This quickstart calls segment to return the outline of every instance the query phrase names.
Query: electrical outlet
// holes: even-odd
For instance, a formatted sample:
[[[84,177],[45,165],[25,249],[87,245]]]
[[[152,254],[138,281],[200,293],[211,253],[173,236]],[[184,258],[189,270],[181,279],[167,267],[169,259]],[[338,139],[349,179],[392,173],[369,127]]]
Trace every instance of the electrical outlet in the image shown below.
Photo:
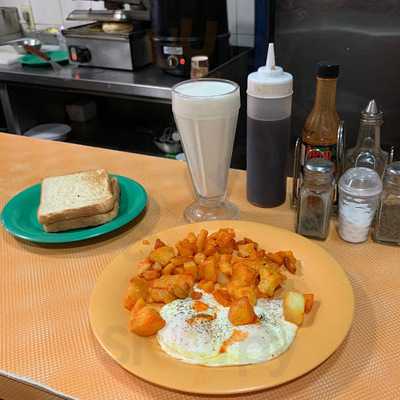
[[[27,29],[30,31],[34,31],[35,29],[35,23],[33,15],[32,7],[29,5],[21,5],[20,8],[22,19],[27,26]]]

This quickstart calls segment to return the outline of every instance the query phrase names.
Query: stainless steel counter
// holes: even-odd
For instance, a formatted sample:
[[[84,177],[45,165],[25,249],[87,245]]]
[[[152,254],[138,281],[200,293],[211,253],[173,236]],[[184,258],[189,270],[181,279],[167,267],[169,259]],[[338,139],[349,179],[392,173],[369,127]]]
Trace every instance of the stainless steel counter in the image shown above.
[[[14,65],[12,66],[0,66],[0,82],[5,83],[12,83],[56,87],[66,89],[73,89],[85,92],[96,92],[113,95],[124,95],[158,99],[159,100],[170,100],[171,96],[171,87],[183,79],[168,75],[155,66],[150,66],[134,72],[79,67],[70,65],[66,66],[58,73],[49,68],[22,67],[21,65]]]
[[[80,93],[117,97],[134,98],[146,101],[154,101],[164,103],[171,103],[171,88],[183,79],[165,73],[154,65],[148,66],[133,72],[82,67],[71,65],[64,66],[60,72],[53,71],[50,67],[46,68],[24,67],[18,64],[10,66],[0,66],[0,100],[6,120],[7,128],[12,132],[21,133],[21,128],[17,116],[18,110],[14,109],[10,96],[10,92],[15,85],[22,86],[49,88],[62,91],[72,91]],[[233,56],[229,61],[210,72],[210,76],[228,79],[241,83],[246,75],[248,64],[248,60],[251,49],[247,48],[233,48]]]

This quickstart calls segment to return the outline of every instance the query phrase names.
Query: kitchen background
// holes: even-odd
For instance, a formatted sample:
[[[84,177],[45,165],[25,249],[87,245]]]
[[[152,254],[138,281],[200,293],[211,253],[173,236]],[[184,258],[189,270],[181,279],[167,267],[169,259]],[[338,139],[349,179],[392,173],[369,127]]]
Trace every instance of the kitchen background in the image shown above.
[[[21,15],[32,14],[32,23],[37,30],[44,29],[53,26],[62,26],[69,27],[77,24],[76,22],[66,21],[66,18],[71,11],[75,9],[88,9],[88,6],[94,9],[104,9],[103,1],[57,0],[0,0],[0,6],[7,6],[18,7]],[[231,34],[231,44],[241,46],[253,46],[254,42],[254,1],[244,0],[227,0],[228,8],[229,27]],[[22,21],[27,27],[26,21]],[[78,24],[82,24],[81,20]]]
[[[232,165],[237,168],[246,168],[246,136],[245,83],[247,74],[264,62],[267,35],[276,43],[277,63],[294,75],[294,96],[292,126],[292,145],[300,134],[306,117],[312,106],[315,92],[315,71],[317,62],[324,60],[340,64],[340,75],[338,83],[337,111],[346,124],[347,147],[353,146],[357,138],[360,112],[373,97],[384,112],[384,125],[382,131],[382,145],[387,150],[394,145],[396,149],[396,158],[400,160],[400,136],[399,131],[400,117],[400,81],[397,74],[400,69],[400,56],[398,52],[400,33],[400,9],[398,0],[323,0],[231,0],[227,0],[231,44],[238,46],[255,47],[254,57],[250,57],[248,67],[241,75],[243,100]],[[122,99],[102,97],[90,97],[97,105],[99,118],[86,124],[73,124],[71,141],[148,153],[148,142],[152,134],[160,135],[166,127],[172,124],[171,112],[169,104],[144,103],[133,99]],[[73,9],[104,8],[102,1],[47,0],[0,0],[0,6],[18,6],[22,15],[32,14],[33,29],[43,29],[53,26],[71,26],[71,22],[65,19]],[[21,103],[27,128],[35,123],[56,122],[68,122],[63,105],[76,100],[77,96],[70,93],[40,90],[32,91],[31,96],[42,99],[41,105],[23,104],[31,98],[27,94],[27,88],[14,87],[12,97]],[[145,118],[157,106],[157,127],[150,127]]]

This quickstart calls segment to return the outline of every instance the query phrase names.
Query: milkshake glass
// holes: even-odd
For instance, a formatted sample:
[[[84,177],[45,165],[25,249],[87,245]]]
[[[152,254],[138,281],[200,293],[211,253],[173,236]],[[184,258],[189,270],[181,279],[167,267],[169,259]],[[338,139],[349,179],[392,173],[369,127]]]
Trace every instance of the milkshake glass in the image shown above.
[[[190,222],[221,219],[236,219],[240,215],[237,207],[226,200],[226,194],[227,182],[233,147],[240,104],[240,87],[235,83],[227,80],[213,79],[186,80],[172,88],[172,107],[176,124],[181,138],[197,199],[193,204],[186,208],[184,214],[186,219]]]

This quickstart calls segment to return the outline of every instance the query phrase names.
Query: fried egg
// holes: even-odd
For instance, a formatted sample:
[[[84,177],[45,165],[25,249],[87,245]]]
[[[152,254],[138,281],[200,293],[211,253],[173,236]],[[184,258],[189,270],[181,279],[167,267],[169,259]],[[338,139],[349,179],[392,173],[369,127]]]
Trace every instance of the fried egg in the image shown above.
[[[256,323],[238,326],[233,326],[228,317],[229,307],[224,307],[215,300],[212,294],[196,289],[202,292],[201,307],[199,307],[199,302],[189,298],[174,301],[163,306],[160,313],[166,324],[157,334],[157,338],[162,350],[170,356],[187,363],[211,366],[228,366],[260,363],[275,358],[287,350],[295,338],[297,326],[285,320],[283,314],[282,300],[273,300],[259,299],[253,309],[260,320]]]

